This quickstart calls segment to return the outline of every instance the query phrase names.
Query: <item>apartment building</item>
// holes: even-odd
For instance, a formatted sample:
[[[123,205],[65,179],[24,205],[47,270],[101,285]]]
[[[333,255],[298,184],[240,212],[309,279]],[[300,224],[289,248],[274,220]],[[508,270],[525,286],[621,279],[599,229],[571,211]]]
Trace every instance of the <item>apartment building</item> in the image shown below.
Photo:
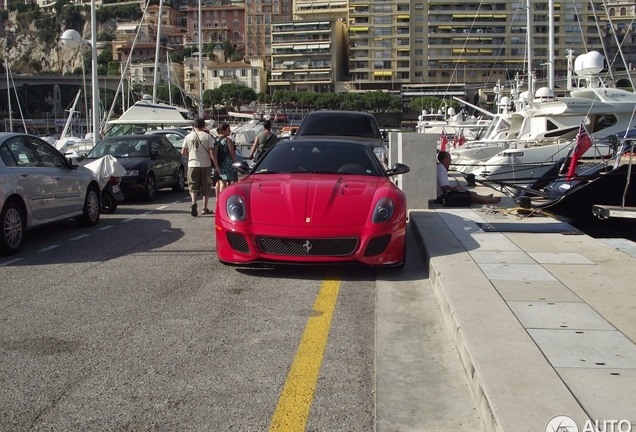
[[[245,25],[246,21],[245,8],[242,3],[234,1],[229,4],[222,4],[208,0],[201,5],[201,29],[198,28],[199,24],[199,9],[198,4],[190,3],[180,8],[181,12],[186,15],[187,23],[186,39],[183,46],[197,49],[200,36],[202,43],[218,42],[227,41],[231,42],[235,49],[240,50],[245,50]]]
[[[187,31],[187,26],[185,25],[185,20],[180,11],[169,6],[163,5],[161,16],[161,43],[166,45],[168,48],[179,51],[183,49],[183,45],[186,39]],[[158,28],[159,20],[159,11],[160,7],[157,5],[152,5],[147,8],[145,21],[156,28]]]
[[[267,78],[264,66],[264,62],[260,59],[252,59],[249,63],[240,61],[230,62],[226,62],[222,54],[222,50],[215,49],[216,58],[203,57],[201,61],[203,68],[203,73],[199,73],[199,60],[198,56],[186,57],[183,64],[184,88],[189,94],[199,97],[199,76],[203,81],[203,91],[220,87],[221,85],[234,83],[252,88],[257,93],[264,91],[267,85]]]
[[[371,2],[363,0],[349,0],[349,43],[350,57],[349,61],[350,79],[349,86],[352,91],[383,90],[399,92],[401,85],[409,83],[422,74],[424,69],[424,3],[416,4],[412,1]],[[414,47],[416,41],[419,48]]]
[[[246,26],[246,44],[245,53],[246,59],[258,59],[263,60],[266,67],[270,67],[272,50],[271,23],[286,22],[292,20],[292,10],[293,0],[245,0]]]
[[[344,81],[347,73],[348,46],[347,42],[346,25],[343,20],[328,20],[324,18],[321,20],[300,20],[283,23],[272,24],[272,41],[271,74],[269,82],[270,92],[280,89],[285,89],[293,91],[330,92],[336,91],[336,83]]]

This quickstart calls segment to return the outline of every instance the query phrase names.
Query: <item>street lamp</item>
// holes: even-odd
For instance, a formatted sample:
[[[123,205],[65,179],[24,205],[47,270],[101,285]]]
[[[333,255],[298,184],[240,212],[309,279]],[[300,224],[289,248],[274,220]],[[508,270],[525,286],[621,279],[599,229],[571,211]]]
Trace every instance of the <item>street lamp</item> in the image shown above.
[[[92,56],[91,87],[92,85],[92,114],[93,144],[96,145],[98,140],[99,126],[99,94],[97,74],[97,51],[96,47],[97,37],[95,10],[95,0],[91,0],[91,40],[83,39],[79,33],[75,30],[71,29],[65,31],[60,38],[64,47],[68,49],[76,49],[82,44],[86,44],[91,46]]]

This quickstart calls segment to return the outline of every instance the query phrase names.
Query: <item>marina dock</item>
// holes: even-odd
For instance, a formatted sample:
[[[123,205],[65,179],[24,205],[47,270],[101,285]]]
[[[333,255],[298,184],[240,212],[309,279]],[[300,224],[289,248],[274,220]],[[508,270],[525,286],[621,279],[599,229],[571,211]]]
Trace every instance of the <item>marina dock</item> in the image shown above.
[[[595,239],[567,224],[546,216],[518,215],[511,199],[504,197],[500,203],[493,206],[474,205],[469,208],[449,208],[433,203],[429,209],[410,211],[410,222],[419,245],[434,290],[466,374],[474,401],[487,431],[534,432],[548,430],[598,430],[584,428],[592,424],[600,430],[636,430],[636,321],[636,297],[631,269],[636,263],[636,243],[621,239]],[[576,421],[579,429],[548,429],[555,425],[549,421],[558,416],[555,420],[565,427],[570,420]],[[493,193],[490,189],[478,186],[478,193]]]

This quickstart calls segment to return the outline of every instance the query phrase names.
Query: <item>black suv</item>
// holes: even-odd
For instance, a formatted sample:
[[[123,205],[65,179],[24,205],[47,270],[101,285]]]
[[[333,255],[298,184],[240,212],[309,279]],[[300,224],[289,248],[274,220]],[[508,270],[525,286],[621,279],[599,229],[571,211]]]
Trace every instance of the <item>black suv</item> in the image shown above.
[[[370,146],[380,161],[387,165],[388,163],[388,153],[385,144],[386,135],[380,131],[376,120],[374,116],[368,113],[351,111],[314,111],[307,114],[303,119],[297,131],[294,135],[295,139],[302,138],[345,139],[351,141],[363,142]]]

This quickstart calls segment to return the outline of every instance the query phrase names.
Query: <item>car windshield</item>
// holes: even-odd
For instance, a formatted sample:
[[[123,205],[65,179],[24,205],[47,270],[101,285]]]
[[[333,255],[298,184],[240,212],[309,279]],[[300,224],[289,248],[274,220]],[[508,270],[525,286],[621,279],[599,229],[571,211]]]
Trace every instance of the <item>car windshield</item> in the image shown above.
[[[109,155],[119,158],[136,157],[144,157],[148,155],[149,140],[142,137],[141,138],[129,139],[119,139],[115,138],[104,140],[97,144],[86,157],[93,160],[104,156]]]
[[[313,135],[330,136],[350,136],[370,138],[380,138],[379,132],[375,126],[373,118],[366,116],[353,116],[342,114],[335,114],[331,115],[317,115],[313,116],[309,115],[304,119],[297,133],[297,136]]]
[[[373,154],[367,146],[353,143],[341,142],[322,142],[293,140],[291,141],[278,143],[267,153],[255,168],[254,172],[259,174],[278,173],[307,173],[382,176],[382,170]]]

